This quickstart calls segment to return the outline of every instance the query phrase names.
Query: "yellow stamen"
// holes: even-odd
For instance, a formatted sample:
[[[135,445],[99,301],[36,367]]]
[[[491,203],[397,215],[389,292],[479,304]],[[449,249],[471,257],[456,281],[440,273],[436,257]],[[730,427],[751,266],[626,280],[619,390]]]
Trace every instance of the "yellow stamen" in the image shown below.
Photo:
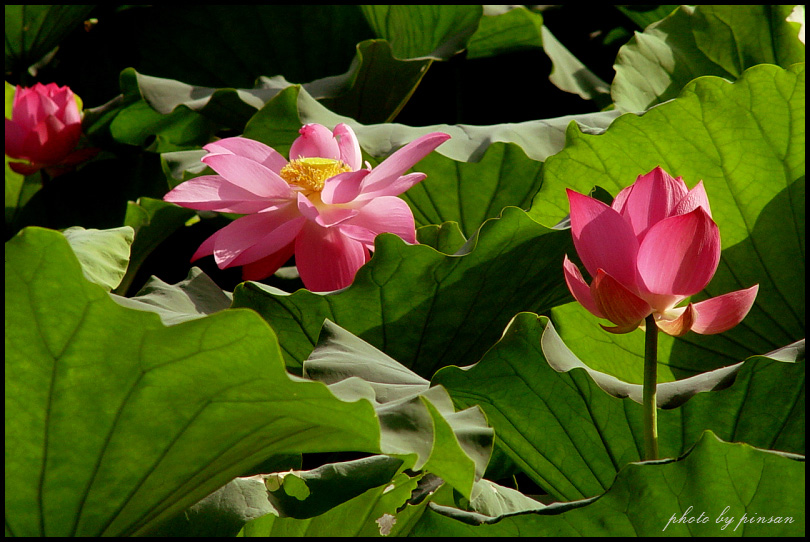
[[[309,157],[292,160],[280,170],[280,176],[290,184],[302,187],[307,191],[304,195],[308,195],[313,192],[320,192],[324,186],[325,180],[340,173],[351,171],[349,166],[338,160],[323,158]]]

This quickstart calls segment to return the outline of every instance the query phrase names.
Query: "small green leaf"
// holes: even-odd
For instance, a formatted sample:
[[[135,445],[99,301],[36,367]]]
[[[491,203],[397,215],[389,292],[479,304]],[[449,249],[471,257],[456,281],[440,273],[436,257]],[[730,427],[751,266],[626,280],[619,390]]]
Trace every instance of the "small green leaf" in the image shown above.
[[[186,279],[171,286],[154,276],[149,279],[144,286],[135,296],[127,298],[112,294],[111,298],[118,304],[129,308],[157,313],[161,318],[162,323],[167,326],[176,324],[200,318],[229,308],[232,301],[232,294],[221,289],[204,273],[198,267],[192,267]]]
[[[63,233],[79,261],[84,275],[87,280],[103,287],[108,291],[115,289],[121,282],[126,272],[130,258],[130,247],[134,238],[134,230],[129,226],[107,230],[85,229],[81,227],[73,227],[66,229]]]
[[[503,6],[504,10],[494,10],[495,6],[484,6],[484,13],[477,30],[469,40],[467,48],[467,58],[472,59],[493,56],[506,52],[543,47],[543,39],[542,35],[543,19],[540,13],[530,11],[523,6]]]
[[[304,501],[309,497],[311,493],[305,481],[293,475],[284,477],[281,490],[286,494],[300,501]]]
[[[132,244],[130,262],[127,272],[115,293],[122,295],[127,291],[144,261],[159,245],[188,220],[195,215],[195,211],[183,208],[165,201],[146,197],[141,197],[135,202],[128,201],[124,223],[135,230],[135,238]]]

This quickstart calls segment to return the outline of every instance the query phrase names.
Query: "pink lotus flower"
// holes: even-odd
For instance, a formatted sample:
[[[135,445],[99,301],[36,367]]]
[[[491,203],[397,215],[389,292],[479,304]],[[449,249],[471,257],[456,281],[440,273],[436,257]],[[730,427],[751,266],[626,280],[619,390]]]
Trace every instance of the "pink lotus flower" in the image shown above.
[[[28,162],[10,162],[11,169],[20,174],[29,175],[45,167],[52,176],[61,173],[96,154],[96,149],[76,149],[81,136],[81,122],[82,118],[75,95],[68,87],[60,87],[54,83],[45,84],[37,83],[34,87],[26,88],[16,87],[12,111],[12,119],[5,118],[5,154],[11,158],[24,160]]]
[[[290,150],[290,162],[273,149],[257,141],[236,137],[219,140],[204,147],[208,154],[201,160],[219,174],[194,178],[174,188],[163,199],[191,209],[246,214],[206,239],[192,257],[192,261],[212,253],[220,269],[242,265],[244,280],[258,280],[273,274],[294,252],[299,273],[305,286],[312,291],[329,291],[349,286],[359,268],[369,260],[375,236],[384,232],[394,233],[409,243],[416,243],[414,218],[406,202],[396,196],[427,177],[422,173],[403,173],[450,137],[442,132],[423,136],[401,148],[372,170],[368,164],[363,168],[359,142],[350,127],[341,123],[332,131],[319,124],[304,125]]]
[[[708,199],[701,181],[690,191],[680,177],[675,179],[658,166],[650,173],[639,176],[634,184],[620,191],[611,206],[568,189],[572,233],[575,247],[585,267],[593,279],[588,286],[577,267],[566,256],[564,263],[565,280],[575,299],[594,315],[611,321],[616,327],[602,327],[612,333],[627,333],[639,327],[648,315],[653,314],[659,329],[671,335],[680,336],[691,330],[700,334],[714,334],[724,332],[740,323],[752,307],[759,285],[681,307],[675,307],[684,299],[701,291],[710,281],[717,269],[720,257],[720,237],[718,228],[712,218]]]

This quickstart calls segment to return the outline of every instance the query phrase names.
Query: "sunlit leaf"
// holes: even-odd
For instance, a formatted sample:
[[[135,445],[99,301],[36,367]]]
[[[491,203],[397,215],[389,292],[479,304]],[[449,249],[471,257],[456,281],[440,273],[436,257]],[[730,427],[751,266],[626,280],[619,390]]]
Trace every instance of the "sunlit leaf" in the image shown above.
[[[120,228],[106,230],[86,229],[79,227],[73,227],[66,229],[63,233],[80,263],[82,267],[82,271],[86,279],[103,287],[108,291],[116,288],[123,278],[129,264],[130,254],[130,249],[134,236],[134,230],[127,225]]]
[[[798,38],[798,25],[787,22],[793,6],[753,5],[742,6],[721,5],[717,6],[682,6],[669,16],[639,33],[620,50],[616,63],[616,76],[610,90],[616,107],[625,111],[643,111],[652,106],[675,97],[691,81],[699,76],[712,75],[734,80],[740,77],[745,70],[758,64],[774,64],[786,68],[795,63],[805,61],[805,48]]]
[[[547,27],[543,26],[542,31],[544,49],[553,63],[552,73],[549,77],[550,81],[561,90],[577,94],[584,99],[593,100],[602,108],[610,105],[610,86],[591,71],[560,42],[553,35]]]
[[[367,40],[357,44],[357,54],[349,70],[343,75],[314,81],[303,86],[315,96],[322,96],[321,102],[332,111],[351,117],[362,123],[373,123],[388,122],[395,118],[416,89],[431,64],[431,60],[401,60],[394,57],[389,43],[384,40]],[[335,82],[343,82],[342,86],[336,85]]]
[[[530,11],[523,6],[484,6],[484,14],[475,33],[470,39],[467,46],[467,59],[494,56],[500,53],[530,48],[542,48],[544,44],[542,35],[543,19],[540,13]]]
[[[496,143],[489,146],[481,161],[468,163],[450,160],[436,153],[432,153],[419,162],[414,169],[427,174],[427,178],[407,191],[403,196],[413,210],[417,226],[457,221],[464,236],[470,238],[487,219],[497,217],[506,206],[513,206],[528,209],[535,193],[540,188],[542,163],[527,158],[521,147],[513,144]]]
[[[359,378],[330,392],[326,385],[286,375],[275,336],[265,323],[249,310],[229,311],[166,328],[156,315],[117,306],[100,286],[88,282],[63,235],[39,228],[27,228],[6,244],[5,320],[6,424],[6,533],[12,535],[120,535],[145,533],[267,458],[280,454],[333,451],[361,451],[399,455],[411,467],[432,461],[414,448],[437,439],[455,438],[441,413],[454,411],[445,390],[436,386],[402,405],[430,436],[413,427],[405,427],[412,440],[401,438],[396,420],[407,416],[392,404],[381,417],[370,402],[374,391]],[[429,452],[447,461],[458,446]]]

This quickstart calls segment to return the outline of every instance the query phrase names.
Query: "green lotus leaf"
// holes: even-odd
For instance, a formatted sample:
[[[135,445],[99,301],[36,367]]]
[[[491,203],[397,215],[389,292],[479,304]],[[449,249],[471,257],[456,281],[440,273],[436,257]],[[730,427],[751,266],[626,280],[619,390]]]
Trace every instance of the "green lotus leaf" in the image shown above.
[[[122,535],[146,533],[261,462],[278,455],[333,451],[358,451],[399,455],[409,468],[432,461],[415,448],[436,440],[442,449],[429,453],[448,465],[463,463],[461,447],[447,445],[456,439],[450,424],[441,413],[453,413],[452,402],[439,386],[400,405],[386,405],[384,417],[373,410],[374,389],[358,378],[329,387],[286,374],[276,338],[268,326],[251,311],[230,310],[170,327],[163,326],[156,315],[115,305],[103,288],[87,281],[65,237],[56,231],[28,227],[6,244],[5,320],[6,426],[6,534],[19,536]],[[410,419],[430,435],[397,424],[397,419]],[[471,487],[473,473],[461,486]],[[410,439],[398,434],[405,428]]]
[[[221,488],[157,528],[150,531],[150,536],[157,537],[231,537],[236,535],[247,522],[267,514],[278,513],[268,498],[268,491],[262,475],[236,478]]]
[[[519,512],[490,517],[431,503],[409,536],[610,536],[804,536],[804,458],[784,455],[738,443],[725,443],[708,430],[691,450],[678,459],[658,462],[633,463],[622,468],[606,493],[599,498],[548,506],[538,511]]]
[[[357,44],[357,53],[349,69],[345,74],[313,81],[303,86],[314,96],[322,96],[321,103],[331,110],[366,124],[389,122],[395,118],[410,98],[430,66],[431,60],[401,60],[394,57],[390,43],[384,40],[367,40]]]
[[[495,56],[502,53],[525,49],[542,48],[544,44],[542,35],[543,19],[540,13],[530,11],[525,6],[500,6],[490,5],[484,7],[483,14],[477,30],[470,39],[467,45],[467,59]]]
[[[564,147],[566,130],[573,120],[588,133],[598,133],[607,128],[621,113],[617,111],[609,111],[571,115],[555,118],[481,126],[460,124],[456,125],[441,124],[417,127],[393,123],[364,125],[349,117],[343,116],[326,109],[320,102],[298,86],[290,86],[265,105],[247,124],[243,136],[259,140],[284,154],[298,135],[297,130],[303,124],[314,122],[330,127],[342,122],[352,127],[356,134],[363,150],[373,157],[383,157],[420,136],[437,131],[448,133],[452,138],[441,145],[435,152],[457,161],[479,161],[490,145],[497,142],[514,143],[520,146],[530,159],[541,161],[560,151]]]
[[[609,96],[610,90],[609,85],[591,71],[580,61],[561,43],[553,35],[547,27],[543,26],[542,33],[544,48],[553,64],[552,72],[549,78],[554,85],[564,91],[574,93],[587,100],[594,100],[599,107],[604,108],[610,105],[611,101]]]
[[[491,453],[492,432],[477,407],[455,413],[450,398],[442,387],[429,388],[429,382],[372,346],[326,319],[316,348],[304,363],[303,372],[305,377],[326,383],[340,397],[347,399],[344,389],[354,386],[358,380],[373,390],[373,402],[377,407],[383,431],[389,425],[403,442],[403,449],[420,449],[421,459],[414,465],[414,469],[425,469],[442,478],[469,498],[472,490],[472,481],[482,477]],[[433,438],[419,443],[418,414],[409,407],[394,409],[395,405],[412,405],[418,410],[422,408],[415,398],[428,399],[424,402],[433,418]],[[404,417],[398,412],[392,416],[386,413],[395,410],[409,413]],[[470,459],[458,460],[465,456]]]
[[[397,476],[403,463],[400,459],[387,456],[372,456],[358,460],[327,464],[309,471],[294,470],[236,478],[174,518],[157,530],[151,531],[150,536],[235,536],[249,521],[268,514],[283,518],[292,517],[303,519],[317,516],[378,486],[391,483]]]
[[[63,233],[79,261],[82,267],[82,272],[87,280],[103,287],[108,291],[115,289],[121,282],[126,272],[130,258],[130,250],[134,237],[134,230],[129,226],[107,230],[87,229],[80,227],[73,227],[66,229]]]
[[[109,125],[110,135],[117,141],[133,145],[144,145],[150,136],[157,136],[157,142],[152,148],[160,152],[171,152],[205,144],[218,127],[242,131],[250,117],[292,83],[280,75],[259,77],[252,88],[222,88],[197,86],[176,80],[145,75],[128,68],[121,73],[122,95],[109,103],[89,111],[86,131],[94,134]],[[430,61],[400,60],[393,58],[389,44],[383,40],[367,40],[358,44],[355,58],[347,73],[319,78],[303,85],[313,97],[339,113],[351,116],[361,122],[384,122],[394,117],[404,105],[427,70]]]
[[[497,218],[505,207],[512,206],[527,209],[540,186],[542,164],[527,157],[521,148],[513,144],[493,143],[478,162],[467,163],[450,160],[436,153],[432,153],[419,162],[413,169],[425,173],[427,178],[407,191],[402,197],[413,210],[417,226],[436,225],[446,222],[457,222],[466,238],[472,237],[478,229],[488,218]]]
[[[40,61],[50,52],[71,32],[81,25],[94,6],[90,5],[5,5],[5,70],[19,75],[26,72],[31,66]]]
[[[284,473],[277,473],[263,476],[266,487],[269,491],[269,499],[275,506],[277,516],[304,519],[317,516],[339,505],[360,495],[366,491],[392,481],[401,472],[402,460],[387,456],[371,456],[361,459],[338,463],[330,463],[309,471],[295,471]],[[306,489],[302,492],[291,489],[293,481]],[[278,484],[278,489],[270,489]]]
[[[521,493],[514,489],[497,484],[485,479],[477,481],[473,490],[473,497],[469,502],[467,507],[474,514],[492,517],[497,517],[512,513],[543,509],[546,505]]]
[[[617,398],[628,397],[637,403],[642,405],[642,385],[624,382],[608,374],[593,370],[575,356],[549,324],[549,328],[543,335],[541,345],[547,361],[557,372],[567,372],[574,368],[580,368],[586,371],[601,389]],[[656,395],[658,408],[669,409],[679,407],[696,394],[705,392],[725,389],[732,384],[745,362],[739,363],[672,382],[658,383]],[[805,358],[805,341],[803,340],[763,356],[785,362],[793,362]]]
[[[454,254],[461,249],[467,240],[464,236],[456,222],[446,222],[440,225],[428,225],[417,228],[417,239],[420,244],[430,246],[440,252],[447,254]]]
[[[221,289],[204,273],[198,267],[193,267],[185,280],[172,285],[168,284],[156,277],[152,276],[134,297],[124,297],[114,294],[110,297],[119,305],[133,309],[154,312],[159,315],[163,324],[168,326],[200,318],[230,308],[232,301],[232,294]]]
[[[624,111],[644,111],[654,105],[674,98],[690,82],[699,76],[712,75],[734,80],[740,77],[745,70],[758,64],[774,64],[786,68],[805,59],[805,46],[798,40],[799,25],[786,21],[794,6],[755,5],[739,6],[717,5],[711,6],[681,6],[669,16],[646,28],[643,33],[638,33],[619,52],[616,62],[616,75],[611,88],[611,94],[616,107]]]
[[[551,366],[544,350],[550,342],[559,340],[545,317],[523,312],[515,317],[499,342],[475,365],[463,369],[448,367],[438,372],[431,383],[445,386],[460,407],[480,405],[496,433],[496,444],[516,465],[554,498],[567,501],[598,496],[609,488],[615,475],[624,465],[639,460],[643,451],[642,406],[629,398],[621,399],[606,393],[588,371],[577,367],[561,372]],[[755,356],[744,361],[733,384],[722,390],[696,394],[678,408],[658,411],[660,453],[662,457],[678,457],[692,446],[704,430],[709,429],[725,440],[745,442],[755,446],[797,453],[804,453],[804,360],[801,356],[792,364],[765,357]]]
[[[638,25],[641,30],[645,29],[647,26],[664,18],[671,14],[679,5],[620,5],[616,8]]]
[[[379,38],[385,39],[391,43],[395,58],[430,58],[446,60],[465,48],[469,39],[476,31],[483,13],[482,7],[473,5],[365,5],[361,7],[366,20]]]

